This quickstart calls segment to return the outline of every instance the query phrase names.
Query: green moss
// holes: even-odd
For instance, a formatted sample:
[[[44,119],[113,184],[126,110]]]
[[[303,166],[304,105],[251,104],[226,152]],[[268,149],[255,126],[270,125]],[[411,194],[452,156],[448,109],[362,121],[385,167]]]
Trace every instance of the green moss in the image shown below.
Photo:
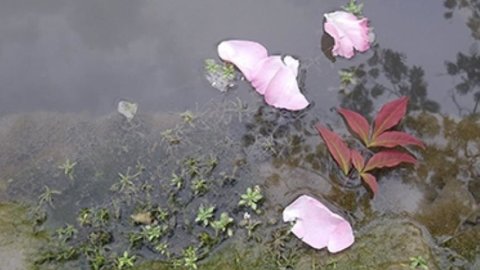
[[[457,235],[444,245],[456,251],[461,255],[470,261],[474,261],[477,255],[480,254],[480,241],[479,243],[480,235],[480,226],[469,228]]]
[[[20,205],[8,203],[2,203],[0,206],[0,253],[1,269],[18,270],[22,270],[30,268],[33,268],[33,258],[36,251],[47,242],[47,238],[45,234],[36,232],[33,231],[34,226],[33,222],[28,217],[28,208]]]
[[[406,118],[405,124],[410,128],[416,131],[422,135],[431,137],[436,135],[440,133],[441,128],[436,117],[433,115],[427,112],[423,112],[418,115],[419,116],[413,117],[410,116]]]
[[[241,270],[246,269],[254,270],[259,269],[263,270],[276,269],[331,269],[340,270],[363,269],[373,270],[396,269],[410,269],[411,258],[420,257],[424,258],[430,270],[448,268],[439,267],[431,247],[430,240],[423,230],[409,220],[381,218],[366,226],[359,234],[354,245],[350,248],[340,253],[332,254],[325,250],[315,250],[302,245],[294,245],[282,251],[279,257],[279,249],[274,250],[272,245],[264,244],[247,245],[241,242],[228,245],[209,257],[206,261],[200,262],[198,269],[206,270],[219,269]],[[148,262],[135,269],[141,270],[145,269],[158,270],[171,269],[168,264],[160,262]],[[293,238],[288,240],[294,243],[299,240]]]

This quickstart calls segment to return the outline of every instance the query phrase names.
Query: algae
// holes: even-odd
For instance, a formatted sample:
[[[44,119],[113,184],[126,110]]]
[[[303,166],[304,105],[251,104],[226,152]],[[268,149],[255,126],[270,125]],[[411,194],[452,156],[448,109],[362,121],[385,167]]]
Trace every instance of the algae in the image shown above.
[[[0,203],[0,253],[1,269],[16,270],[25,270],[33,267],[33,259],[36,252],[44,246],[48,242],[48,238],[44,233],[34,231],[34,223],[29,216],[29,208],[24,206],[12,203]]]

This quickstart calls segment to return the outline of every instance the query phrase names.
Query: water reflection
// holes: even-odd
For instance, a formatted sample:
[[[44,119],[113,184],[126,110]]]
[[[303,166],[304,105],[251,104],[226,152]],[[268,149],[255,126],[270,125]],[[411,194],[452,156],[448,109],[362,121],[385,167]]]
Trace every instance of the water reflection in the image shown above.
[[[444,13],[444,17],[448,19],[452,18],[456,10],[457,10],[464,16],[468,17],[466,23],[467,27],[471,30],[471,35],[476,39],[480,39],[480,1],[476,0],[444,0],[444,6],[449,10]]]
[[[373,55],[365,63],[345,69],[344,72],[348,72],[352,73],[354,77],[351,84],[345,85],[344,94],[341,99],[342,106],[362,113],[364,115],[370,115],[377,104],[391,98],[391,96],[409,96],[409,110],[423,110],[437,113],[440,109],[440,105],[435,101],[428,98],[427,83],[424,78],[425,73],[423,68],[419,66],[408,66],[406,63],[406,56],[391,49],[376,46],[373,50]],[[379,102],[373,102],[379,98]]]
[[[0,94],[0,114],[43,110],[68,112],[89,111],[102,114],[110,112],[120,99],[128,99],[139,103],[140,111],[181,111],[205,103],[217,94],[204,79],[202,69],[204,59],[215,57],[215,45],[223,39],[236,37],[257,40],[272,49],[272,53],[283,52],[297,53],[314,50],[316,45],[314,33],[322,17],[313,16],[322,9],[305,10],[305,6],[291,5],[289,0],[280,4],[272,0],[259,3],[252,1],[210,1],[199,3],[188,1],[134,1],[117,0],[96,1],[50,0],[44,1],[26,0],[14,1],[9,0],[0,2],[0,36],[0,80],[2,87]],[[236,95],[248,100],[249,87],[244,85]]]
[[[390,214],[405,214],[426,226],[434,235],[439,246],[448,238],[452,239],[479,225],[478,206],[480,199],[480,124],[477,116],[458,118],[437,114],[451,103],[442,99],[446,84],[431,74],[443,68],[443,57],[450,59],[446,66],[449,74],[459,80],[455,92],[473,96],[474,105],[462,112],[476,113],[480,97],[479,57],[477,52],[463,52],[465,43],[455,37],[469,35],[460,31],[465,26],[452,24],[446,41],[442,23],[427,20],[434,16],[415,16],[409,23],[440,29],[432,32],[432,39],[445,41],[431,47],[432,40],[424,41],[425,28],[404,27],[404,15],[411,11],[425,12],[424,3],[405,3],[403,11],[392,15],[392,4],[372,1],[366,10],[375,24],[380,45],[348,62],[341,60],[332,65],[320,54],[321,13],[338,7],[323,2],[291,1],[210,1],[194,4],[190,1],[118,1],[4,0],[0,5],[0,113],[43,110],[76,111],[88,110],[113,111],[117,99],[126,97],[141,104],[137,126],[125,126],[120,116],[92,119],[77,115],[35,114],[14,115],[0,118],[0,168],[0,198],[20,199],[19,194],[35,201],[45,184],[63,192],[51,219],[59,223],[69,220],[73,223],[79,208],[106,201],[105,192],[118,177],[118,173],[137,166],[137,161],[145,160],[150,173],[141,179],[157,188],[156,192],[142,190],[137,200],[140,205],[150,196],[158,202],[166,202],[164,191],[171,187],[168,181],[179,157],[166,150],[161,133],[174,127],[181,118],[171,115],[154,115],[144,112],[190,109],[197,102],[208,100],[219,92],[210,88],[202,75],[203,59],[215,56],[215,42],[230,37],[249,38],[267,44],[276,53],[297,53],[305,64],[315,58],[315,67],[307,66],[306,81],[302,86],[315,105],[303,112],[292,113],[267,107],[247,84],[241,84],[234,95],[248,101],[255,99],[260,102],[251,108],[239,103],[229,103],[222,112],[210,110],[204,123],[196,122],[195,128],[185,125],[194,146],[181,145],[176,148],[189,154],[202,152],[202,147],[219,153],[225,169],[218,177],[219,190],[227,189],[232,192],[210,197],[222,208],[237,207],[237,201],[225,200],[225,196],[238,195],[248,186],[259,183],[265,186],[270,205],[268,216],[278,219],[280,209],[301,193],[311,193],[324,199],[360,227],[371,219]],[[340,117],[327,109],[338,105],[335,94],[324,90],[339,85],[338,70],[342,69],[355,75],[355,83],[346,84],[340,104],[370,117],[384,101],[403,95],[410,96],[409,115],[403,126],[428,144],[427,151],[413,152],[419,159],[418,167],[406,166],[390,171],[379,171],[380,196],[372,200],[360,182],[349,183],[342,178],[313,126],[319,120],[344,135],[348,134]],[[474,37],[478,39],[478,1],[447,1],[452,10],[470,8],[473,15],[469,26]],[[67,158],[78,161],[77,172],[85,177],[72,184],[61,175],[57,165]],[[194,215],[200,200],[183,209],[189,215]],[[407,31],[414,43],[404,37]],[[242,215],[237,209],[235,213],[237,219]]]
[[[455,92],[452,93],[452,99],[458,109],[460,114],[476,114],[478,111],[478,107],[480,100],[480,57],[476,48],[473,48],[469,54],[461,52],[457,53],[456,61],[452,62],[448,61],[445,63],[448,74],[455,78],[459,82],[454,86]],[[464,96],[470,93],[473,98],[468,102],[471,107],[466,107],[457,99],[456,95]]]

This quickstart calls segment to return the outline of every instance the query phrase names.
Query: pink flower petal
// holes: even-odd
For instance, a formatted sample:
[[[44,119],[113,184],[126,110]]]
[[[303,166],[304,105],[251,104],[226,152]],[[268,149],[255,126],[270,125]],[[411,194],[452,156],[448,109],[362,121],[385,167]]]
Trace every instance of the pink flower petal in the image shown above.
[[[320,202],[310,196],[302,195],[283,210],[283,219],[285,222],[294,221],[295,225],[291,229],[294,234],[307,244],[317,249],[328,247],[329,252],[338,252],[350,246],[354,240],[353,232],[349,223],[344,219],[338,215],[333,213],[325,206]]]
[[[282,108],[295,111],[305,109],[309,104],[304,95],[300,91],[296,78],[297,72],[293,68],[295,64],[289,60],[286,61],[290,61],[289,65],[283,65],[277,72],[268,85],[265,91],[265,101],[270,105],[277,108]]]
[[[296,78],[298,73],[299,61],[289,55],[284,58],[278,55],[268,57],[266,48],[260,44],[252,41],[240,40],[228,40],[220,43],[217,48],[220,58],[226,61],[233,63],[242,72],[246,79],[250,81],[257,92],[265,96],[265,100],[269,105],[290,110],[301,110],[307,107],[309,103],[300,91],[298,85]]]
[[[354,49],[363,52],[370,48],[370,40],[368,24],[368,19],[366,18],[359,19],[351,13],[340,11],[329,13],[324,15],[326,19],[324,26],[326,32],[333,38],[335,43],[331,53],[335,56],[338,55],[348,58],[354,57]]]
[[[255,75],[258,71],[260,61],[267,57],[268,53],[266,48],[262,45],[256,42],[243,40],[228,40],[220,43],[217,48],[218,53],[221,59],[232,63],[241,71],[247,80],[251,81]]]
[[[285,65],[282,61],[281,56],[271,56],[266,58],[265,58],[259,62],[259,71],[256,75],[251,81],[252,85],[256,90],[256,91],[262,95],[264,95],[267,88],[273,78],[280,69]]]
[[[327,246],[328,250],[332,253],[335,253],[345,249],[352,245],[354,242],[354,237],[352,231],[351,225],[346,221],[344,221],[337,225],[337,226],[333,232],[333,234],[337,237],[334,237],[330,238],[328,243]]]

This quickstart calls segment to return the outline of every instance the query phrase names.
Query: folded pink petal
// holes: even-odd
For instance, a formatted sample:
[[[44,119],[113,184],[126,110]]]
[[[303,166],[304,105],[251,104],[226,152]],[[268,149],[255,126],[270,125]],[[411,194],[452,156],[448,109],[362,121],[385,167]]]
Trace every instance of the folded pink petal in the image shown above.
[[[217,49],[219,56],[222,60],[230,62],[236,66],[243,74],[247,80],[251,81],[255,75],[258,71],[260,61],[267,57],[268,53],[266,48],[262,45],[256,42],[244,40],[228,40],[222,42],[218,45]]]
[[[283,210],[283,219],[285,222],[292,221],[295,223],[291,230],[294,234],[307,244],[317,249],[328,247],[329,252],[338,252],[350,246],[354,241],[353,231],[349,223],[337,214],[333,213],[325,206],[320,202],[310,196],[302,195]]]
[[[335,56],[337,55],[349,58],[354,57],[354,48],[358,51],[363,52],[370,48],[370,41],[371,39],[369,35],[368,20],[367,18],[358,19],[354,14],[342,11],[338,11],[330,13],[324,15],[326,19],[324,26],[325,31],[333,38],[335,43],[331,53]]]
[[[305,97],[300,91],[297,81],[296,76],[296,69],[294,73],[291,66],[283,65],[277,72],[270,82],[265,90],[265,99],[266,103],[274,107],[286,109],[295,111],[304,109],[310,104]]]
[[[251,81],[252,85],[259,94],[264,95],[267,88],[273,78],[280,69],[285,65],[282,60],[280,56],[271,56],[266,58],[265,58],[259,62],[258,71],[254,78]]]
[[[296,78],[298,73],[299,61],[289,55],[284,58],[278,55],[268,57],[266,48],[260,44],[252,41],[240,40],[228,40],[220,43],[217,48],[220,58],[226,61],[233,63],[243,74],[247,80],[251,82],[256,91],[262,95],[265,95],[265,100],[268,104],[277,108],[281,108],[291,110],[301,110],[307,107],[309,104],[304,95],[300,92]]]

